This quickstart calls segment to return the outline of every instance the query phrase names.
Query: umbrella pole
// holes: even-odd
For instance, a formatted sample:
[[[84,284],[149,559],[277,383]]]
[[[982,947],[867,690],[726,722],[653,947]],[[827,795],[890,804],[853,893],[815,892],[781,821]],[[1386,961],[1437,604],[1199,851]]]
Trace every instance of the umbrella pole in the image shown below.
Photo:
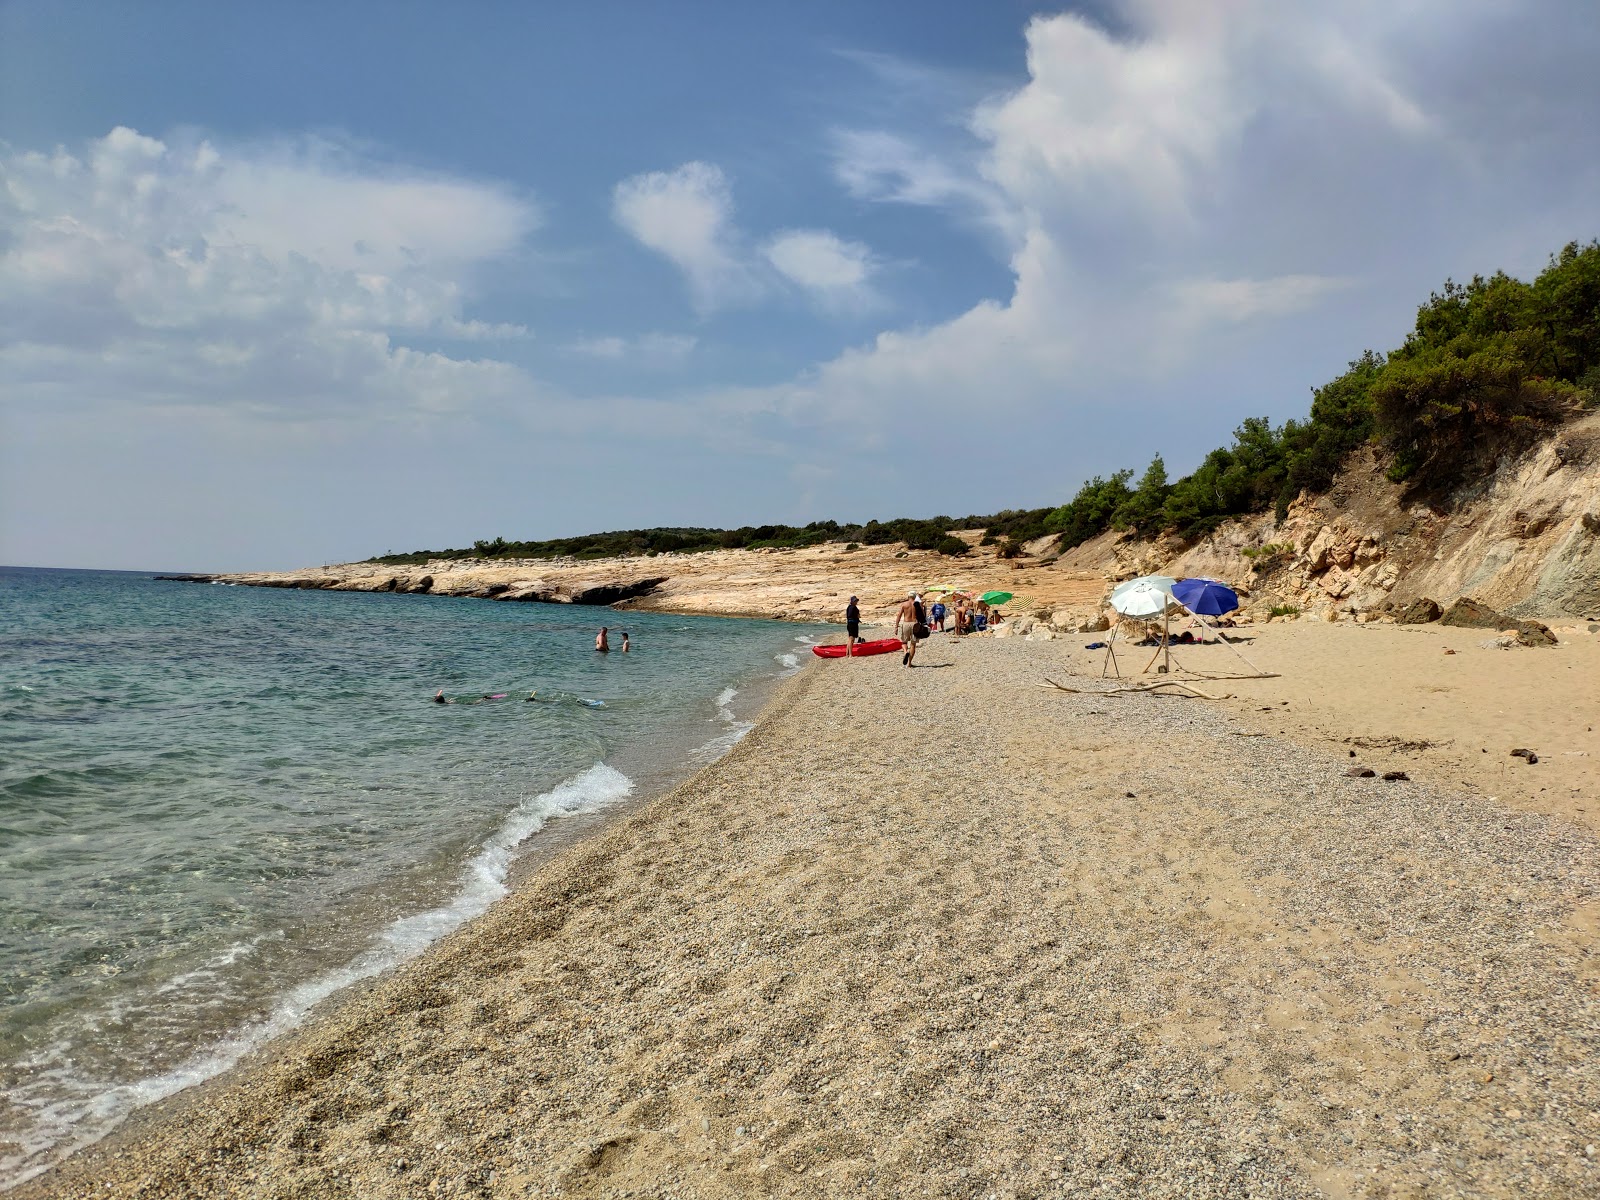
[[[1166,654],[1167,660],[1164,665],[1164,673],[1170,674],[1170,657],[1168,633],[1168,623],[1170,618],[1164,612],[1163,631],[1160,643],[1146,666],[1141,673],[1148,673],[1157,660]]]

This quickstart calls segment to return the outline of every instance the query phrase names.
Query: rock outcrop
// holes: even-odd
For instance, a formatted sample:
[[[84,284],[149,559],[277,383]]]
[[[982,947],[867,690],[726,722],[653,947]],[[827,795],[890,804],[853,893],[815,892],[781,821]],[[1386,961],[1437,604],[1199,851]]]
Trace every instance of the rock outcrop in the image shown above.
[[[1270,513],[1229,522],[1203,541],[1166,555],[1160,542],[1137,543],[1110,551],[1120,572],[1212,576],[1250,589],[1252,608],[1290,606],[1319,617],[1376,614],[1382,619],[1468,596],[1511,617],[1585,617],[1600,610],[1600,413],[1568,423],[1558,434],[1500,465],[1494,474],[1460,495],[1447,510],[1409,500],[1404,487],[1385,478],[1385,461],[1373,450],[1359,451],[1327,494],[1296,499],[1281,522]]]

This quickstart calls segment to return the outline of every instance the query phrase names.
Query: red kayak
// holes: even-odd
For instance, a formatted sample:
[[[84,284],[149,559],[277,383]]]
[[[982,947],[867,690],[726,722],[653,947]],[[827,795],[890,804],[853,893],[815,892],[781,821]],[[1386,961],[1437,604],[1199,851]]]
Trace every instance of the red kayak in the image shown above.
[[[904,649],[902,642],[894,637],[873,641],[860,643],[851,648],[844,645],[816,645],[812,647],[814,655],[825,658],[846,658],[846,650],[850,649],[850,657],[861,657],[900,652]]]

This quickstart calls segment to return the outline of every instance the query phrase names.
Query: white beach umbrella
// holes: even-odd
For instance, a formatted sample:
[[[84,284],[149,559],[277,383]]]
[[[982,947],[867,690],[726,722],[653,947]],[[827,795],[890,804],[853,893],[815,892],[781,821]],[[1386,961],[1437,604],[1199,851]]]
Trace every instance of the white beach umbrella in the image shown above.
[[[1125,581],[1114,588],[1111,594],[1111,598],[1113,602],[1121,595],[1141,585],[1158,588],[1171,596],[1177,580],[1171,577],[1156,575],[1147,575]]]
[[[1110,600],[1111,606],[1119,613],[1125,616],[1146,620],[1162,616],[1174,602],[1170,590],[1159,585],[1159,581],[1165,577],[1147,577],[1129,581],[1114,591]]]

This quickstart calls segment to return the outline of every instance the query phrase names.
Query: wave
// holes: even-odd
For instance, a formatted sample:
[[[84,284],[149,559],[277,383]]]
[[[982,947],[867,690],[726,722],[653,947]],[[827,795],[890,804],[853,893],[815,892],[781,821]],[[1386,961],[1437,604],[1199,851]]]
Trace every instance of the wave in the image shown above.
[[[518,847],[554,818],[596,811],[632,795],[636,785],[627,775],[601,762],[546,791],[520,803],[463,868],[456,891],[444,904],[395,921],[375,936],[369,948],[349,962],[298,985],[281,996],[269,1013],[168,1071],[126,1083],[72,1077],[72,1046],[64,1041],[44,1049],[25,1062],[51,1091],[49,1096],[25,1086],[11,1090],[11,1103],[37,1114],[33,1129],[7,1136],[21,1153],[0,1154],[0,1190],[37,1175],[64,1156],[105,1136],[135,1110],[224,1072],[260,1045],[298,1026],[314,1006],[351,984],[380,973],[413,958],[444,935],[481,914],[509,892],[505,881]],[[236,943],[197,968],[167,982],[156,994],[182,989],[217,975],[254,951],[254,943]],[[70,1086],[70,1098],[59,1096],[63,1083]]]

